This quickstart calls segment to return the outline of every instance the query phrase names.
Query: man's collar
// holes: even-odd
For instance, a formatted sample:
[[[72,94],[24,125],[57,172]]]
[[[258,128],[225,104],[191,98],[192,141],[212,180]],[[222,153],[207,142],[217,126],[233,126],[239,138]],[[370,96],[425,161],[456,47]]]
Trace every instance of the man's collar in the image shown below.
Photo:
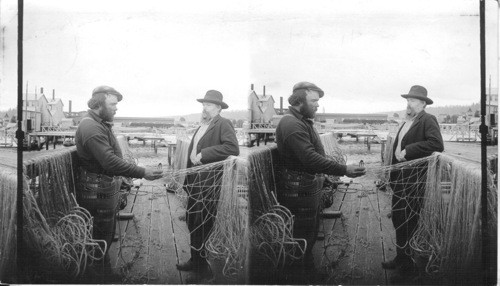
[[[295,116],[297,118],[301,120],[305,117],[297,110],[296,109],[295,107],[291,106],[289,106],[288,110],[289,110],[291,114]]]
[[[202,120],[200,123],[200,127],[201,126],[207,125],[206,126],[210,125],[210,124],[213,120],[213,118],[209,119],[211,120],[206,121]]]
[[[88,115],[94,119],[96,121],[100,123],[103,121],[103,120],[96,111],[95,111],[91,109],[88,110]]]

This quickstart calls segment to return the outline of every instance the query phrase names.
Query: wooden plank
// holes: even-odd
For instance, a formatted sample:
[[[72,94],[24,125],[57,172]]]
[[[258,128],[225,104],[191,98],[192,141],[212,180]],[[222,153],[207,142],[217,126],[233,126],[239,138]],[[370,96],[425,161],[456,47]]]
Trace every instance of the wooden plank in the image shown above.
[[[150,199],[151,197],[151,186],[142,186],[138,191],[136,200],[133,207],[134,219],[128,225],[125,238],[123,239],[121,259],[123,259],[124,266],[122,269],[124,274],[123,281],[126,283],[140,284],[149,282],[148,272],[151,271],[151,267],[147,262],[149,247],[149,241],[151,220],[152,204]]]
[[[182,204],[181,200],[175,194],[167,193],[166,199],[168,203],[170,212],[171,220],[171,225],[173,230],[172,237],[175,242],[176,248],[176,256],[171,255],[173,256],[169,259],[175,259],[175,263],[181,263],[185,262],[189,260],[191,255],[190,252],[190,240],[189,231],[187,227],[186,220],[185,216],[186,212],[185,208]],[[181,278],[181,283],[185,283],[186,279],[188,275],[188,272],[179,271]]]
[[[319,231],[320,235],[324,235],[324,239],[322,242],[321,240],[316,242],[313,248],[313,254],[315,262],[315,265],[318,270],[324,270],[328,266],[330,259],[329,257],[333,256],[332,249],[331,240],[332,232],[336,223],[341,223],[341,218],[337,219],[320,219]],[[333,195],[333,203],[330,207],[324,210],[329,210],[340,211],[344,199],[345,193],[336,191]]]
[[[330,243],[336,245],[336,251],[335,256],[330,257],[331,263],[331,269],[330,280],[327,282],[345,284],[350,284],[353,272],[354,255],[356,247],[356,238],[358,225],[359,221],[360,201],[358,197],[358,193],[349,189],[344,198],[341,208],[343,215],[343,217],[340,222],[335,224],[330,237]]]
[[[349,282],[351,276],[352,254],[354,246],[355,233],[357,228],[358,221],[357,212],[359,212],[360,203],[356,193],[351,190],[345,191],[345,186],[340,186],[338,191],[334,197],[334,203],[330,209],[342,211],[342,217],[337,219],[323,219],[320,226],[320,232],[323,226],[325,233],[325,240],[316,243],[313,252],[315,258],[316,268],[322,271],[325,276],[324,283],[329,284],[344,284]],[[318,258],[321,260],[318,264]]]
[[[382,240],[384,259],[384,261],[388,261],[394,259],[396,256],[396,239],[395,230],[390,216],[392,208],[392,196],[391,192],[387,191],[378,191],[377,196],[380,213],[380,231]],[[388,272],[391,272],[387,270],[386,273],[386,280],[388,277]]]
[[[150,243],[148,264],[155,267],[153,270],[149,272],[149,282],[157,284],[181,284],[181,276],[179,272],[176,268],[177,259],[176,242],[174,237],[170,207],[167,198],[167,194],[165,188],[154,188],[154,193],[152,201],[152,225],[150,235]]]
[[[117,223],[115,236],[118,236],[118,241],[113,243],[110,248],[109,253],[111,260],[111,264],[113,268],[115,268],[117,273],[120,271],[118,271],[124,264],[124,262],[121,258],[120,247],[123,242],[119,240],[126,238],[127,234],[127,230],[130,220],[118,220]],[[134,204],[136,199],[137,192],[137,188],[132,188],[127,198],[127,206],[121,212],[126,212],[133,213]]]
[[[380,263],[383,261],[383,248],[378,217],[378,200],[375,192],[372,190],[358,193],[358,197],[361,196],[361,204],[358,228],[356,238],[356,247],[354,257],[354,263],[352,279],[352,284],[384,284],[386,281],[385,272]]]

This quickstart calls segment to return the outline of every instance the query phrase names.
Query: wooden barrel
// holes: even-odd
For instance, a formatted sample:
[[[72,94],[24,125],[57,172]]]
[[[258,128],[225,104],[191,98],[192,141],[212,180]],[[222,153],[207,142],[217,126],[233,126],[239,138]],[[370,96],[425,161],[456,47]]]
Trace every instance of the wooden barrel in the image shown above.
[[[310,251],[316,239],[319,225],[319,216],[321,197],[321,190],[323,179],[323,175],[316,175],[290,170],[282,170],[281,177],[277,187],[277,194],[279,203],[289,209],[294,216],[293,237],[300,238],[307,240],[307,249]]]
[[[116,215],[120,200],[121,177],[111,177],[104,175],[92,173],[80,169],[77,179],[76,189],[77,201],[80,206],[88,210],[93,217],[93,238],[106,241],[108,250],[115,233],[116,221]]]

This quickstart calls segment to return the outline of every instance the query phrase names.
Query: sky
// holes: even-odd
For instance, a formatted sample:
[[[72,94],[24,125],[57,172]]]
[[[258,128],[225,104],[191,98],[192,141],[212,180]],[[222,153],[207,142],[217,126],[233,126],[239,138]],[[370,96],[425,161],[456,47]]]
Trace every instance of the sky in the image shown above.
[[[196,99],[203,98],[207,90],[214,89],[221,91],[230,110],[246,110],[250,84],[260,95],[265,84],[267,94],[272,94],[279,108],[279,98],[284,97],[285,107],[294,84],[300,81],[313,82],[326,92],[320,103],[319,112],[348,113],[373,113],[405,109],[406,103],[400,95],[408,92],[411,86],[417,84],[425,86],[435,106],[466,105],[480,101],[479,0],[369,0],[333,1],[329,0],[287,1],[260,0],[170,1],[24,0],[23,88],[32,94],[42,86],[49,99],[55,89],[55,96],[63,100],[64,110],[68,111],[70,99],[73,111],[85,111],[92,91],[98,85],[110,85],[124,95],[116,116],[176,116],[200,112],[202,106]],[[0,97],[0,111],[15,107],[17,102],[17,0],[1,0],[0,5],[0,23],[2,35]],[[492,87],[498,87],[498,1],[488,0],[486,4],[487,54],[487,75],[492,77]]]

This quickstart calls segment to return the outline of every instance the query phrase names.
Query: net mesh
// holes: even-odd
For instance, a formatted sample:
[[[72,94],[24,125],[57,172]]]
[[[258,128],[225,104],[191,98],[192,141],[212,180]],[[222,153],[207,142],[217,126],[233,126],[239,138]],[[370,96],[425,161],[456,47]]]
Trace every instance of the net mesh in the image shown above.
[[[275,268],[283,267],[286,260],[300,259],[306,248],[305,240],[294,238],[292,230],[294,222],[293,215],[276,200],[276,178],[274,169],[277,153],[275,147],[256,148],[246,158],[231,157],[224,161],[186,169],[188,140],[178,140],[173,170],[164,170],[164,176],[169,186],[186,207],[190,188],[201,188],[204,193],[203,198],[194,198],[202,208],[187,209],[187,213],[205,211],[208,215],[201,225],[213,218],[213,226],[204,246],[210,256],[224,260],[223,274],[227,276],[239,275],[249,264],[250,252],[255,251]],[[392,138],[388,136],[383,166],[367,169],[367,176],[378,177],[393,195],[397,203],[397,210],[405,210],[407,221],[417,218],[418,222],[409,240],[407,247],[411,254],[422,261],[427,273],[452,279],[470,274],[481,260],[481,174],[479,165],[444,153],[390,166],[391,142]],[[79,208],[74,200],[74,186],[72,153],[74,149],[70,148],[55,155],[40,158],[25,165],[34,166],[26,170],[25,194],[26,242],[29,248],[41,258],[39,267],[51,267],[50,273],[75,277],[83,273],[88,262],[102,257],[104,251],[92,237],[92,219],[85,210]],[[490,234],[496,234],[497,200],[495,173],[488,174],[488,209]],[[327,155],[344,164],[348,159],[339,147],[334,136],[321,136]],[[364,193],[366,189],[350,187],[349,191]],[[135,161],[130,151],[124,151],[124,155],[131,161]],[[384,232],[394,231],[393,225],[384,225]],[[3,234],[2,239],[11,241],[12,233]],[[3,217],[10,217],[12,222],[13,216],[5,213]],[[406,247],[393,241],[398,248]],[[8,200],[13,201],[12,195]]]

